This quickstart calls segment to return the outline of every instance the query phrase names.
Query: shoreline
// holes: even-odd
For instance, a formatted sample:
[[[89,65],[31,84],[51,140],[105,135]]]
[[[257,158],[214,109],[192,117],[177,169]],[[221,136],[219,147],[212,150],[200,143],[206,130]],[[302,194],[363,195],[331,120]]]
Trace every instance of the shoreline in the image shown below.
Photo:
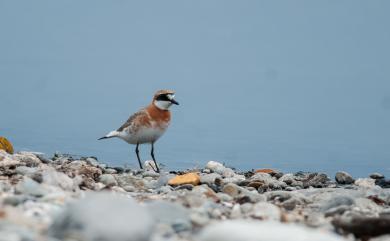
[[[154,165],[146,160],[145,170],[135,170],[118,167],[110,167],[91,157],[76,157],[58,154],[49,158],[29,152],[21,152],[12,155],[0,150],[0,240],[48,240],[53,241],[64,240],[73,241],[77,240],[126,241],[130,240],[173,241],[207,241],[216,240],[237,241],[237,237],[243,240],[264,241],[302,240],[298,237],[305,237],[309,240],[316,241],[368,240],[381,241],[390,240],[390,181],[379,173],[373,173],[370,177],[354,178],[345,172],[338,172],[335,178],[322,173],[308,172],[286,173],[269,169],[240,172],[224,166],[221,162],[209,161],[204,167],[190,170],[155,173],[149,165]]]

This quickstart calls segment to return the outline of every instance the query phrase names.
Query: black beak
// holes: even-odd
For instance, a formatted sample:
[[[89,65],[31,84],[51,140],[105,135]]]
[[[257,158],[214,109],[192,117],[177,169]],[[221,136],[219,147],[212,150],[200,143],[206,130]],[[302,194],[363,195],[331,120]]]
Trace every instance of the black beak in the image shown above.
[[[179,104],[176,100],[172,99],[170,100],[171,102],[172,103],[176,105],[180,105]]]

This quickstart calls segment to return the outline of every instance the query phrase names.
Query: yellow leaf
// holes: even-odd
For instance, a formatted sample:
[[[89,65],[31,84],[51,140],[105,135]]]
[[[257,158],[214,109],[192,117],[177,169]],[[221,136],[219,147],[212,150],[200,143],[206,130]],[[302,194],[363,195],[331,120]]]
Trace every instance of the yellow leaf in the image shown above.
[[[9,153],[12,154],[13,154],[14,150],[12,144],[4,137],[0,137],[0,149],[4,150]]]

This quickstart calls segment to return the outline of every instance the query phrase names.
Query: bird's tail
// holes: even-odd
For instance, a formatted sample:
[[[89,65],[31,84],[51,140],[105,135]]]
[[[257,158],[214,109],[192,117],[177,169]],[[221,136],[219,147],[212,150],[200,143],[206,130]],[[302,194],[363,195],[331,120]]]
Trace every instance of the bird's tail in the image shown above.
[[[116,131],[112,131],[110,132],[106,135],[98,139],[99,140],[106,139],[110,138],[117,137],[119,133]]]

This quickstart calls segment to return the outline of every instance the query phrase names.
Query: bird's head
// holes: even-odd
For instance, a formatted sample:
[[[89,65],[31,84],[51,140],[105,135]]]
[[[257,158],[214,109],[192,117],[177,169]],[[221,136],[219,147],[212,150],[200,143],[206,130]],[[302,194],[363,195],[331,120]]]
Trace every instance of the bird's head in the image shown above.
[[[179,103],[174,99],[175,93],[174,91],[168,90],[158,90],[154,96],[153,100],[153,104],[158,108],[162,110],[168,110],[169,108],[172,104],[179,105]]]

